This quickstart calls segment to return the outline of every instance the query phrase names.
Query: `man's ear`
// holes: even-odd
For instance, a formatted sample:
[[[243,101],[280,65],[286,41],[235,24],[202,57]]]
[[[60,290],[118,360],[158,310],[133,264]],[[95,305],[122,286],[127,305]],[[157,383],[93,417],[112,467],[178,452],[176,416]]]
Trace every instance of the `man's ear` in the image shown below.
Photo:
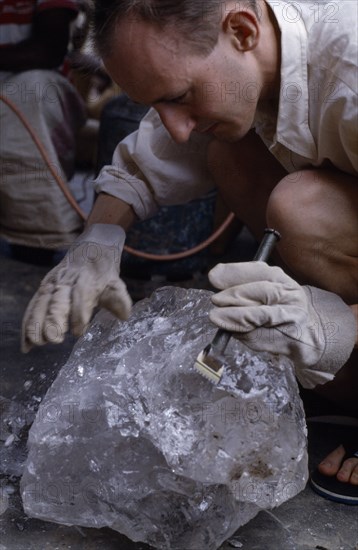
[[[258,19],[254,12],[249,9],[241,9],[239,8],[228,13],[222,23],[223,31],[227,34],[231,35],[235,42],[237,49],[241,51],[246,51],[253,50],[258,44],[260,36],[260,28]]]

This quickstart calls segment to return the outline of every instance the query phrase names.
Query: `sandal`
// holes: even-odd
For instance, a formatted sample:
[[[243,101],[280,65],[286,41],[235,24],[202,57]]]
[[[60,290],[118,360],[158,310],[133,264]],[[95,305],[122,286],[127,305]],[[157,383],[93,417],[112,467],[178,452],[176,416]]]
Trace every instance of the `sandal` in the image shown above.
[[[335,476],[330,476],[324,475],[316,468],[310,477],[310,484],[313,490],[321,496],[328,499],[341,503],[352,505],[358,505],[358,486],[339,481]],[[356,457],[358,458],[358,453],[357,444],[342,444],[346,452],[343,461],[349,458]]]

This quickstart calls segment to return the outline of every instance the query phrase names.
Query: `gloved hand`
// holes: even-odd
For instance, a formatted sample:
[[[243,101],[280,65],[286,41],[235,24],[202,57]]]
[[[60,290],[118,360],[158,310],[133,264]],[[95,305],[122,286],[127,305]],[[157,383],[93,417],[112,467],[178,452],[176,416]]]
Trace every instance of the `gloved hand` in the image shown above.
[[[347,361],[355,344],[356,334],[356,322],[351,310],[336,294],[308,286],[301,286],[285,273],[281,268],[268,266],[265,262],[248,262],[244,263],[219,264],[209,272],[209,279],[213,286],[222,291],[212,296],[212,302],[216,307],[209,312],[210,320],[221,328],[231,331],[252,350],[283,354],[290,357],[295,367],[296,375],[303,386],[307,388],[332,380],[335,374]]]
[[[35,345],[42,345],[48,342],[57,343],[62,342],[70,324],[73,333],[77,336],[81,335],[89,321],[96,306],[104,307],[121,319],[125,319],[129,316],[132,302],[124,283],[119,277],[120,261],[125,239],[125,231],[117,225],[95,224],[84,231],[71,246],[62,261],[47,274],[28,306],[23,319],[22,334],[22,351],[27,352]]]

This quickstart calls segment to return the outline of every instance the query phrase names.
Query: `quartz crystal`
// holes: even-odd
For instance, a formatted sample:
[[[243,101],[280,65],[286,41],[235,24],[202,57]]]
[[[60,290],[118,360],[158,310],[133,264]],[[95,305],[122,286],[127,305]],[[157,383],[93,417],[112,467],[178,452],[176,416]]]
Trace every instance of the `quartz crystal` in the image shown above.
[[[193,367],[197,355],[214,336],[217,329],[208,320],[211,291],[162,287],[149,298],[137,303],[128,322],[120,322],[105,311],[99,312],[85,334],[77,343],[70,357],[42,402],[29,435],[29,453],[21,483],[24,508],[28,515],[61,524],[114,529],[135,541],[143,541],[158,549],[183,550],[215,550],[242,525],[262,510],[276,507],[302,490],[307,480],[306,425],[292,363],[284,357],[254,353],[232,337],[226,351],[227,363],[222,381],[216,386],[198,374]]]

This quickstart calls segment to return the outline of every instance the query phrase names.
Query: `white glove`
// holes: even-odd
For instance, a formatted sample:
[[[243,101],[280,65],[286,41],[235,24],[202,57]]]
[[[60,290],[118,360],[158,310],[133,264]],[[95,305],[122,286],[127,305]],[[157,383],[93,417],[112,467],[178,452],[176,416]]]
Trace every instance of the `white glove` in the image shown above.
[[[290,357],[295,367],[296,375],[303,387],[310,388],[333,379],[335,374],[347,361],[355,344],[357,327],[354,316],[350,308],[336,294],[308,286],[300,286],[280,268],[268,266],[265,262],[245,262],[247,263],[219,264],[209,272],[209,279],[213,286],[223,291],[212,296],[212,302],[216,307],[209,312],[210,320],[220,327],[232,332],[254,351],[265,351]]]
[[[121,319],[126,319],[130,313],[132,302],[124,283],[119,277],[120,261],[125,239],[125,231],[117,225],[95,224],[84,231],[71,246],[62,261],[47,274],[28,306],[23,319],[22,334],[22,351],[27,352],[35,345],[42,345],[48,342],[59,343],[63,341],[70,322],[72,331],[76,336],[81,335],[89,322],[95,306],[104,307]]]

